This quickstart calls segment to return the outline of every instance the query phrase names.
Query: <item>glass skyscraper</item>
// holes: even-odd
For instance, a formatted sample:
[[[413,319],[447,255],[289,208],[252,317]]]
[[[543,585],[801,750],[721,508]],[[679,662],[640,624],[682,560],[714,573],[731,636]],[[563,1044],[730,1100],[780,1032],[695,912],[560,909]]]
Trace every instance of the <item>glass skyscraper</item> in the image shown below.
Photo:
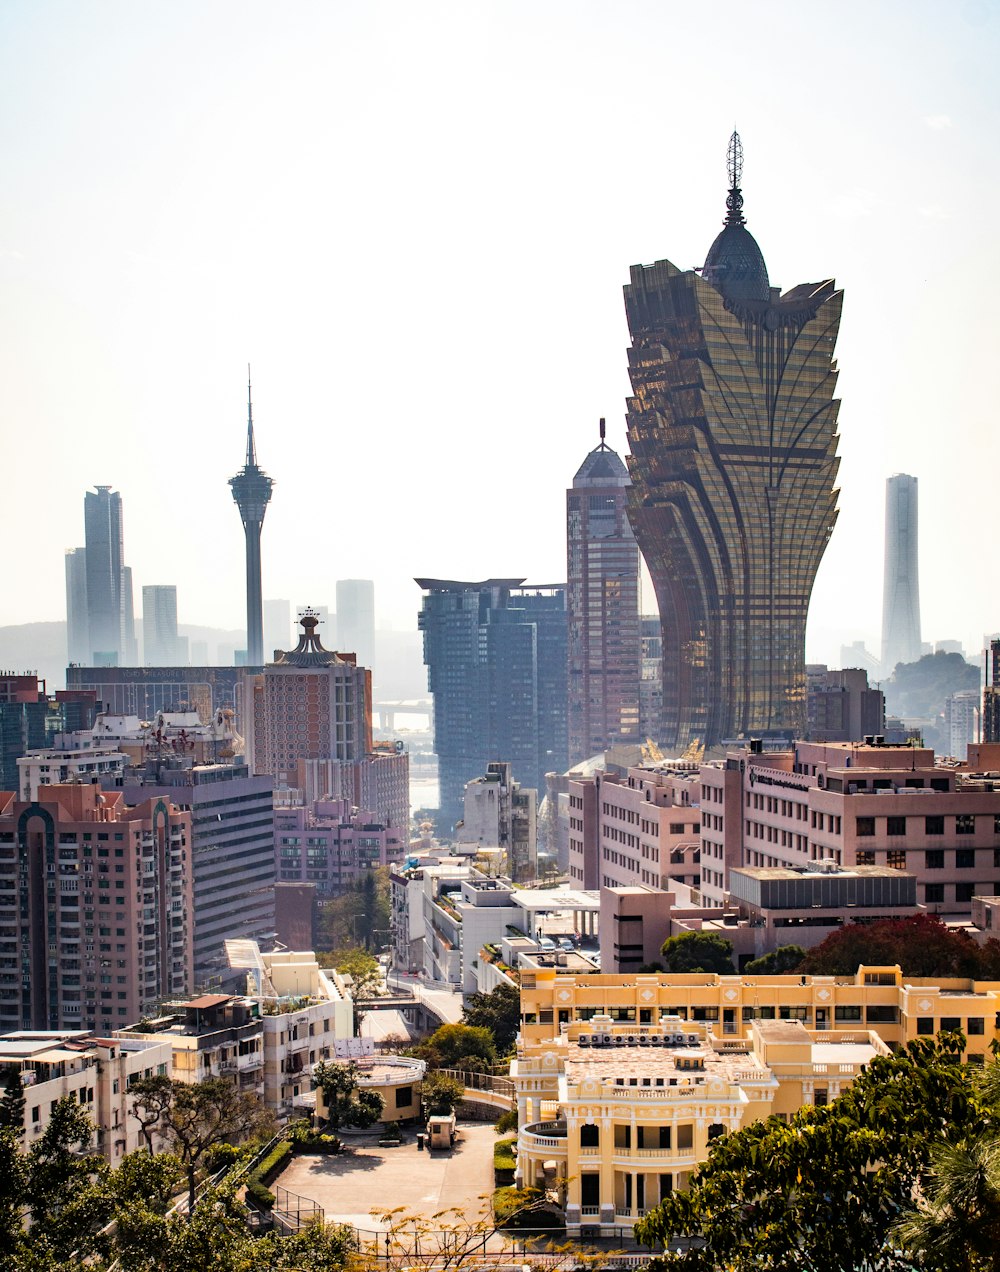
[[[545,773],[566,769],[566,599],[563,585],[523,588],[524,579],[491,579],[480,582],[420,579],[416,583],[426,592],[419,618],[429,685],[433,698],[435,748],[439,761],[441,833],[446,834],[463,813],[465,783],[483,774],[489,761],[508,761],[520,785],[545,792]]]
[[[805,629],[810,593],[836,518],[837,418],[835,346],[843,297],[832,280],[800,285],[784,293],[771,285],[761,251],[745,225],[741,187],[742,151],[736,133],[730,141],[727,216],[701,270],[681,270],[667,260],[632,268],[624,299],[632,341],[628,361],[633,394],[628,401],[630,520],[654,584],[662,626],[664,745],[680,748],[697,738],[708,746],[741,736],[801,736],[806,714]]]
[[[606,445],[602,418],[600,444],[586,456],[567,492],[568,722],[569,762],[574,765],[616,744],[637,744],[640,740],[639,553],[626,512],[629,483],[628,471],[617,453]]]

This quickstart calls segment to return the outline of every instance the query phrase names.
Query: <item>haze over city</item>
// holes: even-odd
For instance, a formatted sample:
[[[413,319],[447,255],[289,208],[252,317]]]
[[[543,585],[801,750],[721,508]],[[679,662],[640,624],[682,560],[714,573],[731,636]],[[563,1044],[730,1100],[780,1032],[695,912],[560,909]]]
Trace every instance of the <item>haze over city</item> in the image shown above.
[[[64,618],[63,550],[81,543],[83,490],[100,482],[121,491],[134,584],[177,583],[181,621],[237,628],[244,619],[243,533],[226,482],[243,460],[246,362],[252,362],[259,462],[277,482],[263,534],[264,594],[332,606],[336,577],[374,577],[380,621],[412,629],[419,602],[414,575],[467,578],[517,574],[542,583],[565,579],[564,490],[606,416],[609,442],[623,456],[627,333],[621,290],[632,264],[668,258],[683,269],[701,264],[725,214],[725,146],[735,123],[743,137],[745,214],[778,286],[834,277],[846,296],[840,336],[840,517],[812,594],[807,657],[837,664],[841,640],[866,637],[878,648],[884,479],[899,470],[920,478],[923,637],[961,639],[973,656],[997,622],[995,562],[980,549],[992,530],[993,352],[997,177],[986,148],[996,133],[997,6],[991,4],[769,5],[557,4],[195,5],[8,3],[0,14],[0,136],[6,177],[0,203],[0,369],[11,472],[0,523],[8,548],[0,624]]]

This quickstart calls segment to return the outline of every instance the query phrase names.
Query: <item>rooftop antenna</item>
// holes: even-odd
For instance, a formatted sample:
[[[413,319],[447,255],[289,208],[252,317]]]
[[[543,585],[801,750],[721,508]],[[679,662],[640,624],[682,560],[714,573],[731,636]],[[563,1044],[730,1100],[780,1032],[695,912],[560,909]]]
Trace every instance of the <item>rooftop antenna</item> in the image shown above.
[[[606,436],[606,427],[605,418],[601,417],[599,421],[599,426],[600,444],[598,449],[607,449],[605,438]]]
[[[727,150],[727,168],[730,188],[726,198],[727,214],[724,225],[745,225],[745,219],[742,213],[743,198],[740,186],[743,164],[743,147],[738,133],[734,128]]]
[[[247,468],[256,467],[256,463],[252,416],[252,399],[251,384],[250,365],[248,362],[248,423],[247,456],[246,464]]]

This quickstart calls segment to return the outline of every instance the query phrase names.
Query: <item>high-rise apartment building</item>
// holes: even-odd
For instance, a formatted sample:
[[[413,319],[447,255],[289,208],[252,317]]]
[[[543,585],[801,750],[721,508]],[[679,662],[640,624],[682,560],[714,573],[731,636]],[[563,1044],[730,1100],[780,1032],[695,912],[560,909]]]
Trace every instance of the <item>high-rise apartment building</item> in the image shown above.
[[[248,415],[246,459],[244,467],[229,482],[234,500],[238,506],[245,532],[246,548],[247,647],[246,666],[259,667],[264,663],[263,612],[260,544],[262,526],[274,482],[258,465],[256,459],[250,390],[248,378]]]
[[[829,669],[824,665],[808,665],[807,737],[811,741],[853,741],[869,735],[885,735],[885,704],[883,692],[869,686],[867,671],[860,668]]]
[[[143,608],[143,641],[144,663],[148,666],[170,666],[178,664],[180,644],[177,625],[177,588],[172,585],[144,585],[142,590]]]
[[[0,805],[0,991],[0,1032],[16,1029],[112,1028],[153,1012],[160,1000],[188,991],[191,977],[191,817],[167,801],[155,797],[129,809],[121,793],[102,792],[95,784],[42,787],[37,802],[25,803],[7,794]]]
[[[192,976],[189,988],[209,988],[228,976],[225,941],[231,938],[249,938],[268,944],[275,932],[273,790],[271,778],[252,775],[239,756],[231,763],[149,762],[144,768],[130,769],[123,779],[111,779],[120,785],[127,803],[138,805],[153,799],[166,800],[190,817],[189,850],[191,893],[188,910],[192,941]]]
[[[655,616],[643,615],[640,619],[641,661],[640,686],[640,738],[661,741],[663,723],[662,630],[659,618]]]
[[[600,444],[585,457],[567,494],[568,759],[573,765],[616,744],[636,744],[640,739],[640,691],[641,661],[639,615],[639,555],[627,514],[628,471],[617,453],[606,445],[604,419],[600,421]]]
[[[375,662],[374,584],[372,580],[358,579],[347,579],[336,582],[337,649],[355,653],[359,664],[372,668]]]
[[[918,478],[903,474],[895,474],[886,480],[885,547],[881,659],[884,676],[891,675],[897,664],[916,662],[922,655],[919,594],[918,543]]]
[[[255,772],[272,775],[279,786],[294,785],[299,760],[330,759],[342,761],[360,761],[372,751],[372,725],[370,671],[356,664],[353,654],[339,654],[325,649],[316,631],[317,617],[309,610],[299,619],[303,631],[295,650],[284,651],[259,674],[247,678],[252,699],[252,718],[248,709],[247,741]]]
[[[1000,639],[992,639],[985,658],[986,671],[981,716],[981,733],[983,742],[1000,742]]]
[[[121,495],[109,486],[98,486],[85,494],[85,548],[82,565],[86,580],[85,589],[87,616],[87,661],[107,665],[135,665],[136,659],[131,569],[124,564],[122,504]],[[67,561],[67,594],[68,620],[72,608],[74,642],[83,637],[77,621],[78,605],[85,592],[79,576],[80,565],[74,561],[72,567]]]
[[[137,667],[70,666],[67,670],[67,689],[92,690],[108,714],[154,719],[158,712],[196,711],[203,723],[207,723],[219,708],[235,711],[237,728],[242,728],[245,714],[242,696],[245,670],[231,666],[197,666]]]
[[[730,141],[727,216],[701,271],[682,271],[668,260],[632,268],[624,299],[632,340],[628,363],[633,392],[628,401],[630,520],[656,591],[663,636],[664,745],[682,748],[695,738],[709,745],[742,734],[800,736],[806,721],[804,647],[807,610],[814,579],[836,518],[837,428],[835,345],[843,299],[832,280],[800,285],[785,293],[771,286],[762,252],[745,226],[741,188],[742,150],[736,133]]]
[[[545,772],[561,772],[567,767],[566,710],[566,599],[563,585],[523,588],[524,579],[497,579],[474,582],[428,579],[415,580],[426,593],[418,621],[424,636],[424,660],[434,704],[434,735],[439,764],[441,831],[451,827],[463,814],[465,785],[495,760],[509,761],[515,779],[537,790],[545,790]]]

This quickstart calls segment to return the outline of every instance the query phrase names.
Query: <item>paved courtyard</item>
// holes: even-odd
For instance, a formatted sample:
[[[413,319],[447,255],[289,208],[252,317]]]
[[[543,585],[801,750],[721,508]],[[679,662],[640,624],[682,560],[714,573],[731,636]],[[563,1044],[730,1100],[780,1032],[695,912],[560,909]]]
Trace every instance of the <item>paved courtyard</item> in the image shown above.
[[[352,1150],[333,1156],[297,1155],[270,1187],[282,1187],[320,1204],[327,1220],[352,1224],[358,1229],[372,1231],[383,1227],[371,1212],[402,1207],[409,1213],[428,1216],[445,1209],[460,1208],[468,1219],[475,1219],[488,1204],[484,1198],[493,1191],[493,1148],[497,1138],[491,1123],[460,1123],[460,1137],[453,1151],[418,1149],[414,1130],[407,1130],[405,1142],[394,1148],[379,1148],[373,1137],[346,1139]]]

